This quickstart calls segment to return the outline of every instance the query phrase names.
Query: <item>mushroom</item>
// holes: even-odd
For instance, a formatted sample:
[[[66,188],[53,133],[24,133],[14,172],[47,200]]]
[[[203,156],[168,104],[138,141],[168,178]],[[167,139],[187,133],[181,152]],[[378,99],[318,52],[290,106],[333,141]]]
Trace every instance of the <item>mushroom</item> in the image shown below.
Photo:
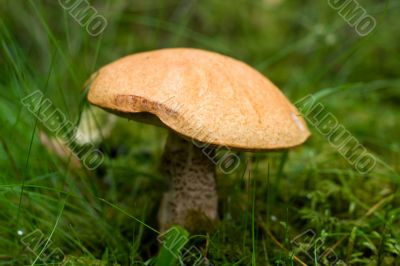
[[[88,94],[88,102],[115,114],[135,120],[165,127],[170,129],[162,162],[164,173],[169,179],[170,188],[163,196],[158,216],[160,231],[165,231],[171,225],[178,224],[191,230],[195,225],[194,221],[216,221],[218,216],[217,211],[217,203],[218,199],[215,180],[214,154],[216,147],[220,146],[233,149],[259,151],[285,149],[302,144],[310,134],[304,121],[296,109],[277,87],[265,77],[247,64],[232,58],[213,52],[189,48],[173,48],[140,53],[127,56],[101,68],[93,77]]]
[[[88,107],[83,110],[81,114],[80,120],[75,132],[75,139],[78,145],[84,146],[82,145],[94,144],[98,145],[103,139],[109,137],[116,123],[116,117],[109,113],[97,108]],[[101,124],[101,128],[97,126]]]

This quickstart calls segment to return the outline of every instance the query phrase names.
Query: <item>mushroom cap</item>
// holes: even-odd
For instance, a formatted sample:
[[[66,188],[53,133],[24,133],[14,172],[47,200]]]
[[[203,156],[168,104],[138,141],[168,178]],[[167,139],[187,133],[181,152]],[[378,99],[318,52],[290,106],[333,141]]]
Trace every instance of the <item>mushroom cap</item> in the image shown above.
[[[240,61],[214,52],[188,48],[172,48],[140,53],[127,56],[103,67],[93,76],[88,95],[89,102],[113,113],[144,122],[166,126],[181,135],[201,142],[245,150],[271,150],[288,148],[302,144],[310,135],[306,124],[296,109],[274,84],[255,69]]]

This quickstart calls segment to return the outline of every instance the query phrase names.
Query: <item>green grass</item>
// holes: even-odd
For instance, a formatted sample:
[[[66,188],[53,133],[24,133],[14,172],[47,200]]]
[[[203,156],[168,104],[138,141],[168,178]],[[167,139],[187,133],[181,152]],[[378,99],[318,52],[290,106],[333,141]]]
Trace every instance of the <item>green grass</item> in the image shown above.
[[[99,144],[106,155],[103,165],[95,171],[72,170],[68,163],[49,153],[39,141],[38,132],[45,128],[20,102],[23,97],[39,89],[76,124],[86,104],[82,92],[85,82],[97,68],[126,54],[166,47],[195,47],[220,52],[240,59],[255,67],[275,82],[293,102],[311,93],[319,95],[319,100],[379,161],[374,171],[362,176],[310,125],[313,135],[304,145],[288,152],[239,153],[242,163],[239,169],[231,175],[218,174],[220,222],[214,230],[204,235],[191,235],[186,248],[194,246],[214,265],[288,265],[328,265],[327,259],[316,259],[327,251],[348,265],[400,265],[400,197],[398,189],[400,182],[400,21],[400,4],[395,1],[359,1],[377,21],[377,28],[369,35],[362,38],[324,1],[282,1],[275,5],[267,4],[274,1],[169,0],[143,1],[90,1],[109,23],[106,31],[98,37],[92,37],[55,1],[33,0],[0,0],[0,265],[43,265],[43,256],[58,248],[76,265],[162,265],[161,259],[157,259],[159,247],[156,214],[166,182],[157,170],[167,131],[130,121],[118,120],[113,133]],[[35,249],[28,249],[23,238],[36,230],[42,232],[44,242]]]

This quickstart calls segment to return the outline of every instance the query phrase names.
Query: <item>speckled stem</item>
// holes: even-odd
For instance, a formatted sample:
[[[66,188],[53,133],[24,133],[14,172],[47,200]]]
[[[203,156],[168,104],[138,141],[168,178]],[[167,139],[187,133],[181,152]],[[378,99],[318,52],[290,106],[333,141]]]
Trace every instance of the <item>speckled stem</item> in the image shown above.
[[[163,196],[158,216],[161,232],[167,230],[171,225],[178,224],[192,231],[201,231],[203,226],[207,227],[209,223],[217,219],[217,208],[218,200],[215,179],[215,166],[210,158],[214,157],[214,149],[198,147],[191,142],[186,140],[171,132],[168,137],[165,148],[162,164],[163,173],[170,179],[170,189]]]

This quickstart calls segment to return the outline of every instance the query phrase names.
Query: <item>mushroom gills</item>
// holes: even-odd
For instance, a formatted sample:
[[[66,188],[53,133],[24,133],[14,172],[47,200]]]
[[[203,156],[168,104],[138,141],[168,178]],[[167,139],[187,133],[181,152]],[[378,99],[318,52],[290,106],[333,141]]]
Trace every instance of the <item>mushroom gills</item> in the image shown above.
[[[209,158],[214,156],[214,148],[200,148],[191,141],[186,140],[177,135],[176,133],[170,132],[165,147],[164,154],[162,160],[161,171],[169,178],[169,190],[164,193],[158,215],[159,224],[161,232],[166,231],[171,225],[180,225],[193,232],[209,231],[210,227],[217,218],[217,212],[218,198],[216,189],[215,174],[215,166]]]

